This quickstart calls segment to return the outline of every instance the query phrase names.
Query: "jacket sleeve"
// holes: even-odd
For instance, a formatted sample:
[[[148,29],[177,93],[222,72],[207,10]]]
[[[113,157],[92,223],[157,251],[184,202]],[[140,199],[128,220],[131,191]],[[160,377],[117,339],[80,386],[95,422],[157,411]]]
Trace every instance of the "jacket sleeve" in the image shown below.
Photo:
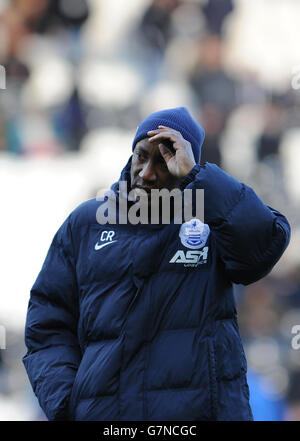
[[[33,389],[41,407],[49,420],[60,420],[67,419],[67,412],[68,402],[74,380],[81,358],[81,354],[77,339],[78,302],[77,291],[71,235],[68,218],[55,235],[42,268],[31,290],[27,314],[25,330],[25,342],[28,351],[23,358],[23,362]]]
[[[232,177],[214,164],[207,163],[203,166],[197,164],[181,182],[180,189],[204,189],[204,222],[208,224],[215,237],[219,255],[225,266],[226,272],[230,280],[235,283],[247,285],[256,281],[268,274],[280,258],[288,245],[290,238],[290,226],[286,218],[277,211],[264,204],[251,188]]]

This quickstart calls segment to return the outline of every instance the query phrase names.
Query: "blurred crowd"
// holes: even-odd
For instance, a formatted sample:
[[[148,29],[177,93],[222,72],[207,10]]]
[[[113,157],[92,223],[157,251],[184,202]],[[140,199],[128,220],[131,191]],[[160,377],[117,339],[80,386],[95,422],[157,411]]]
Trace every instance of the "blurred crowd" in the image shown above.
[[[240,327],[249,366],[248,376],[254,417],[259,420],[300,420],[300,350],[291,348],[292,327],[300,324],[300,263],[297,240],[300,225],[299,208],[299,182],[298,149],[300,113],[300,92],[291,86],[291,77],[279,87],[270,86],[260,78],[259,72],[244,66],[233,69],[228,60],[233,37],[230,31],[238,17],[240,2],[232,0],[130,0],[130,12],[126,2],[95,0],[0,0],[0,63],[6,69],[6,89],[0,91],[0,157],[19,162],[49,158],[53,161],[77,157],[83,161],[93,152],[111,148],[108,134],[116,132],[120,137],[112,140],[111,156],[124,150],[123,158],[130,154],[130,144],[126,143],[138,124],[147,114],[160,108],[186,105],[205,129],[206,134],[201,161],[215,163],[234,176],[253,187],[266,203],[283,212],[292,223],[293,237],[288,251],[271,275],[248,287],[235,286]],[[45,419],[32,393],[21,364],[15,364],[25,353],[22,333],[14,329],[7,329],[7,349],[0,351],[0,419]],[[109,174],[103,168],[111,164],[99,164],[99,178],[91,180],[85,199],[96,196],[97,189],[111,185]]]

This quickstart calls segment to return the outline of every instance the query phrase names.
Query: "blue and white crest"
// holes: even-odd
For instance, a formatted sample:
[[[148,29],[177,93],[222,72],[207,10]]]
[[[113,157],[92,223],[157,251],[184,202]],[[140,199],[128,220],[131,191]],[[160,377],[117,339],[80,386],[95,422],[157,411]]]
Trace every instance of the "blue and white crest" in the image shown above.
[[[204,246],[210,233],[210,229],[208,225],[203,223],[198,219],[194,218],[187,222],[183,223],[180,229],[179,236],[183,245],[188,248],[192,249],[196,249],[200,248]]]

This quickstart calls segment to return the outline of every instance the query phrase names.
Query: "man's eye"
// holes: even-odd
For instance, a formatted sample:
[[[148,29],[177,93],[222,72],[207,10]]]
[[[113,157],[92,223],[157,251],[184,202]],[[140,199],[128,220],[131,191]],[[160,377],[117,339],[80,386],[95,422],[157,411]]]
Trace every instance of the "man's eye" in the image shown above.
[[[136,152],[136,155],[139,161],[140,160],[141,161],[145,159],[144,155],[142,153],[138,152]]]

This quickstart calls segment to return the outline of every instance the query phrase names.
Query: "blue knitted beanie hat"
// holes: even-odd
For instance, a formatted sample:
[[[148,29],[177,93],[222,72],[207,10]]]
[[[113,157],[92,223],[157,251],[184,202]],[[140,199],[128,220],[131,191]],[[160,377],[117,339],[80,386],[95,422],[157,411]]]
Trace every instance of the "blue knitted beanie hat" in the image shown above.
[[[133,151],[136,143],[143,139],[148,137],[147,133],[148,131],[157,129],[159,125],[167,126],[176,130],[182,134],[183,138],[190,142],[192,147],[193,152],[196,163],[199,163],[200,159],[201,149],[205,136],[204,129],[193,119],[188,110],[184,107],[173,108],[155,112],[148,116],[138,127],[132,146]]]

